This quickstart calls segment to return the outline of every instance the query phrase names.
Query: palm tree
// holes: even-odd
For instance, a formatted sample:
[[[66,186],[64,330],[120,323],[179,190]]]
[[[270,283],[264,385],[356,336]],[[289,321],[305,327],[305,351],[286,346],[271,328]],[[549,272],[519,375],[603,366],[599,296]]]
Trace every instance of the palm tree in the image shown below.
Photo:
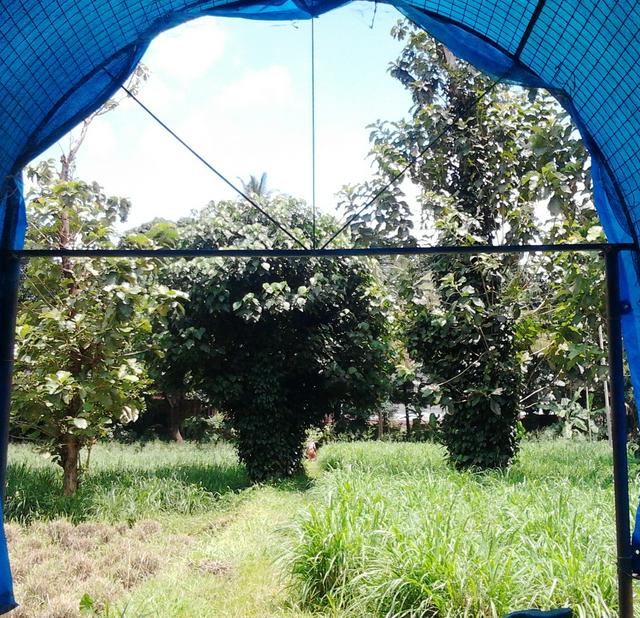
[[[267,173],[263,172],[258,180],[258,176],[250,175],[249,180],[245,182],[244,180],[240,179],[244,192],[251,196],[252,195],[262,199],[268,197],[271,192],[267,188]]]

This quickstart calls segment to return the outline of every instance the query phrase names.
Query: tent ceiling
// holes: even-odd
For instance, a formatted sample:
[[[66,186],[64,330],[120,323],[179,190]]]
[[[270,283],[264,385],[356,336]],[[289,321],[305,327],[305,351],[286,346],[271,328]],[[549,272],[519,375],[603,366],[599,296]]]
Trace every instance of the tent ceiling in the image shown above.
[[[397,2],[396,7],[445,40],[460,54],[495,75],[546,85],[571,105],[576,119],[592,151],[597,153],[611,177],[610,189],[617,202],[625,202],[626,208],[611,203],[619,228],[640,226],[640,172],[638,118],[640,107],[640,36],[640,8],[636,0],[411,0]],[[203,15],[228,15],[258,19],[300,19],[334,8],[339,2],[319,0],[309,4],[299,1],[232,2],[221,0],[5,0],[0,19],[0,176],[5,177],[41,152],[110,95],[138,61],[153,36],[186,20]],[[462,29],[463,36],[456,36],[456,25]],[[620,228],[615,239],[622,240]]]

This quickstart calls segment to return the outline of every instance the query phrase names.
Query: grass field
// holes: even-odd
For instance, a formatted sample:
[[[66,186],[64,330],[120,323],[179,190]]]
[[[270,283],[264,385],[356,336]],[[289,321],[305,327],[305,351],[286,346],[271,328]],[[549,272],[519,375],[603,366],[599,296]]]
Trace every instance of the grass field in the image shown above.
[[[318,462],[309,468],[309,476],[252,488],[229,445],[171,445],[155,443],[139,446],[108,445],[95,448],[90,468],[77,498],[62,499],[57,467],[25,447],[11,448],[6,514],[8,536],[20,607],[15,618],[67,618],[95,615],[114,617],[354,617],[496,617],[516,608],[572,605],[578,617],[593,618],[615,616],[614,546],[610,462],[606,443],[534,442],[524,444],[518,461],[507,473],[463,474],[447,468],[441,450],[434,445],[377,443],[334,444],[321,449]]]

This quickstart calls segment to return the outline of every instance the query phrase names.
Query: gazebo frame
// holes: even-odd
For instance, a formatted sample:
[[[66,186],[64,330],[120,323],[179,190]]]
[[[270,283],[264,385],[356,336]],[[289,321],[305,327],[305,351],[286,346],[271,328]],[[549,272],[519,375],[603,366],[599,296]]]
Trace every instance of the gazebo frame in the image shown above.
[[[619,256],[622,251],[638,251],[634,243],[585,243],[580,244],[493,245],[413,247],[399,248],[386,247],[331,249],[74,249],[46,249],[0,250],[0,282],[0,486],[4,492],[9,432],[9,418],[13,360],[14,334],[21,260],[37,257],[100,258],[174,258],[219,257],[235,258],[272,257],[297,259],[326,257],[460,254],[464,255],[545,252],[598,252],[604,256],[605,268],[611,419],[618,592],[620,618],[633,618],[632,561],[627,443],[627,424],[621,319],[622,314],[629,310],[628,304],[620,298],[619,275]]]

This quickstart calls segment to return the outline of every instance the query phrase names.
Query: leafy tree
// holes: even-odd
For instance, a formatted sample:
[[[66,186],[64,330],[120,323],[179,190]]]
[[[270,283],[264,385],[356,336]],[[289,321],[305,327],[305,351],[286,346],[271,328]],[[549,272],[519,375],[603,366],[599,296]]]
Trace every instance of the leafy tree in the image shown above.
[[[523,335],[531,340],[531,360],[527,378],[529,385],[528,406],[546,406],[550,402],[566,399],[586,408],[601,409],[605,402],[606,354],[602,343],[605,318],[604,279],[604,265],[601,257],[592,253],[580,254],[561,253],[534,256],[527,265],[531,285],[526,310],[522,314],[519,327]],[[536,151],[542,162],[540,170],[529,174],[525,179],[548,204],[551,218],[543,233],[543,239],[548,242],[563,243],[601,242],[605,240],[592,200],[589,160],[579,137],[569,122],[565,119],[544,133],[535,132],[533,139]]]
[[[169,352],[163,361],[167,374],[174,370],[182,375],[190,388],[204,391],[212,403],[227,414],[237,433],[239,453],[254,481],[277,475],[291,475],[299,469],[305,431],[330,415],[338,418],[344,410],[372,411],[386,396],[387,348],[386,299],[365,259],[197,259],[179,262],[168,268],[167,282],[189,294],[184,315],[170,326],[164,346]],[[183,244],[190,246],[216,246],[256,248],[291,246],[289,238],[263,217],[239,202],[210,203],[197,217],[179,223]],[[287,196],[275,195],[265,205],[271,214],[300,237],[311,233],[311,209]],[[326,234],[336,226],[326,215],[318,220],[319,231]]]
[[[162,286],[141,286],[143,275],[156,267],[153,262],[126,260],[74,260],[32,259],[25,265],[20,307],[17,323],[13,422],[28,438],[37,442],[51,453],[64,470],[64,494],[71,495],[77,490],[80,449],[109,434],[115,424],[133,422],[144,407],[143,393],[149,384],[146,368],[140,359],[141,351],[150,345],[154,323],[176,308],[180,295]],[[62,179],[50,163],[43,163],[27,173],[34,184],[28,196],[29,228],[26,245],[49,248],[64,247],[108,248],[113,246],[114,224],[125,219],[129,208],[128,200],[106,196],[98,184]]]
[[[411,439],[411,414],[410,407],[417,408],[420,403],[421,384],[420,365],[410,357],[406,349],[401,346],[401,339],[395,339],[396,347],[394,361],[393,372],[390,379],[391,387],[390,399],[394,403],[403,404],[405,416],[406,435],[407,439]]]
[[[148,350],[145,357],[153,387],[147,391],[146,396],[151,414],[155,421],[164,425],[169,438],[179,443],[184,442],[184,423],[191,416],[201,414],[210,408],[208,399],[204,393],[193,389],[189,365],[185,366],[171,360],[173,341],[162,328],[156,334],[162,343],[166,337],[167,343]],[[128,231],[120,240],[120,246],[126,248],[147,247],[177,248],[181,244],[180,230],[175,222],[156,218]],[[147,273],[144,285],[153,285],[158,280],[158,270]],[[134,427],[132,431],[149,429],[146,423],[149,419],[144,419]],[[160,272],[165,272],[161,267]]]
[[[521,357],[514,331],[514,314],[503,296],[504,277],[500,258],[494,255],[456,256],[442,255],[430,261],[430,269],[439,297],[434,303],[411,303],[409,309],[411,317],[407,345],[422,362],[434,395],[448,409],[441,425],[441,438],[453,462],[460,467],[494,468],[507,466],[515,454],[517,445],[515,427],[519,411],[521,376]],[[473,236],[476,224],[473,218],[464,219],[458,211],[444,212],[438,224],[442,244],[473,244],[461,234],[462,230]]]
[[[339,194],[338,207],[344,210],[346,218],[350,222],[349,229],[355,246],[416,246],[416,240],[413,230],[414,226],[411,210],[403,190],[380,170],[381,173],[371,180],[358,185],[350,185],[343,187]],[[396,261],[402,264],[402,259]]]
[[[447,49],[407,22],[400,22],[392,34],[406,45],[390,72],[411,92],[414,104],[410,118],[396,122],[377,122],[371,130],[376,176],[370,184],[345,190],[343,204],[352,217],[351,228],[364,244],[414,243],[420,237],[446,245],[517,243],[547,239],[550,230],[539,227],[535,212],[543,205],[566,221],[579,210],[590,185],[584,170],[584,149],[566,114],[549,95],[498,85],[453,56]],[[405,286],[406,312],[411,317],[406,344],[432,382],[434,397],[442,397],[449,410],[441,434],[456,465],[485,467],[506,465],[516,452],[515,425],[520,409],[520,391],[527,359],[526,347],[540,344],[543,326],[533,317],[540,303],[532,295],[542,289],[548,291],[554,279],[537,265],[525,264],[513,256],[446,256],[421,261],[422,270],[427,269],[436,294],[424,299]],[[397,176],[405,167],[410,180],[419,188],[422,211],[422,232],[412,230],[413,220]],[[363,209],[370,194],[382,197]],[[556,279],[554,292],[560,294],[560,281]],[[421,268],[412,269],[422,279]]]

